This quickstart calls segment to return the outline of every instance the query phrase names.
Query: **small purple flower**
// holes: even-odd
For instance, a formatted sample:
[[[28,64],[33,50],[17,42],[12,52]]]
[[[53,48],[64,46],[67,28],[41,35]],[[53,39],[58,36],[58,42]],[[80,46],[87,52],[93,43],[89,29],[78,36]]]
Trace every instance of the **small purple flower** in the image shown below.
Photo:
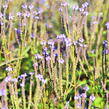
[[[77,43],[77,41],[73,41],[73,45],[76,45]]]
[[[82,93],[80,96],[84,98],[88,97],[87,96],[86,93]]]
[[[59,8],[59,12],[63,12],[63,8]]]
[[[19,17],[23,14],[21,12],[17,12],[16,16],[17,15]]]
[[[3,26],[5,24],[2,22],[0,22],[0,25]]]
[[[40,42],[42,46],[45,46],[46,45],[46,41],[42,41]]]
[[[5,82],[9,82],[13,79],[9,76],[5,78]]]
[[[52,55],[55,57],[57,57],[59,55],[56,53]]]
[[[84,11],[83,14],[83,15],[87,16],[88,15],[88,11]]]
[[[23,9],[27,9],[27,5],[25,4],[23,5],[22,6]]]
[[[2,109],[8,109],[8,107],[4,106],[3,105]]]
[[[31,38],[34,38],[34,33],[31,33]]]
[[[81,12],[84,12],[84,8],[79,8],[80,13]]]
[[[43,4],[47,1],[45,0],[40,0],[39,3],[41,4]]]
[[[90,53],[95,54],[96,52],[96,50],[94,49],[90,51],[92,52]]]
[[[44,10],[42,8],[38,8],[38,10],[37,14],[41,14]]]
[[[93,93],[90,97],[90,100],[94,101],[95,99],[95,97]]]
[[[74,98],[76,100],[80,99],[80,95],[75,95]]]
[[[14,0],[8,0],[8,2],[12,2]]]
[[[11,79],[12,82],[16,82],[17,84],[18,80],[17,78],[15,78]]]
[[[29,9],[31,10],[35,7],[32,5],[33,4],[29,5]]]
[[[66,104],[67,105],[71,102],[67,101]]]
[[[0,89],[0,96],[5,96],[6,94],[6,90],[4,89]]]
[[[38,63],[34,63],[33,66],[36,67],[38,66]]]
[[[27,12],[23,14],[24,17],[28,17],[29,18],[30,17],[30,13],[28,12]]]
[[[109,29],[109,23],[108,21],[105,25],[107,26],[107,29]]]
[[[19,76],[20,79],[27,77],[27,74],[25,73]]]
[[[46,47],[42,49],[45,50],[43,51],[47,52],[48,48]],[[46,43],[46,42],[45,41],[45,43]]]
[[[9,14],[9,20],[13,20],[14,18],[15,17],[11,15],[13,14]]]
[[[106,47],[107,48],[108,47],[108,43],[107,40],[104,40],[103,44],[105,48]]]
[[[95,21],[91,22],[91,26],[92,25],[98,24],[98,21]]]
[[[43,53],[46,57],[47,56],[50,54],[48,52],[44,50]]]
[[[41,83],[45,83],[43,84],[47,83],[47,80],[45,79],[40,80],[43,82]]]
[[[31,75],[32,75],[35,73],[33,72],[28,73]]]
[[[108,54],[109,52],[109,50],[105,50],[104,49],[103,54]]]
[[[44,59],[42,58],[44,57],[39,54],[35,54],[36,59]]]
[[[38,20],[40,18],[38,16],[34,16],[34,19]]]
[[[34,15],[38,15],[38,12],[37,11],[33,11],[32,14]]]
[[[25,85],[23,81],[20,85],[22,87],[26,86]]]
[[[62,64],[64,63],[64,60],[63,59],[59,59],[58,62]]]
[[[82,105],[81,104],[77,104],[77,108],[81,108],[80,109],[82,108]]]
[[[48,56],[46,57],[46,61],[48,61],[52,59],[50,58],[52,57]]]
[[[17,35],[17,39],[20,40],[20,33],[21,33],[20,29],[15,29]]]
[[[87,92],[89,89],[88,85],[87,87],[86,85],[83,89]]]
[[[50,40],[48,41],[48,45],[54,46],[54,41]]]
[[[82,46],[85,48],[89,47],[85,44]]]
[[[7,3],[6,5],[5,3],[3,6],[4,9],[7,9],[8,7]]]
[[[82,6],[84,8],[88,8],[86,7],[90,4],[87,2],[83,3]]]
[[[61,34],[57,36],[57,39],[63,39],[67,37],[63,34]]]
[[[46,23],[45,26],[48,28],[52,28],[54,26],[51,24]]]
[[[71,46],[72,44],[71,40],[72,39],[66,38],[64,39],[67,47]]]
[[[64,2],[60,5],[65,7],[68,6],[68,2]]]
[[[84,42],[84,39],[83,38],[79,38],[79,40],[78,41],[82,43]]]
[[[0,13],[0,19],[2,19],[3,15],[4,14]]]
[[[7,67],[6,70],[6,71],[11,72],[12,70],[12,68],[11,67]]]
[[[75,5],[71,8],[76,11],[79,9],[79,6],[77,5]]]
[[[43,78],[43,75],[39,74],[37,74],[36,77],[40,80],[44,79]]]
[[[80,47],[83,47],[84,45],[80,43],[78,43]]]

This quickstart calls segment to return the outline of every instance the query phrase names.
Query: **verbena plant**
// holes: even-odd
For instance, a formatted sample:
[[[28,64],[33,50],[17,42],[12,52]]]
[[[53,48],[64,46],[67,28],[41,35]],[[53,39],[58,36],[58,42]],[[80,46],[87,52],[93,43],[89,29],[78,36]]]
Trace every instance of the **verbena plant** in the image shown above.
[[[0,77],[1,81],[0,86],[0,108],[3,109],[96,109],[108,109],[109,107],[109,67],[109,21],[108,23],[109,15],[109,1],[103,0],[98,0],[96,4],[96,0],[90,1],[78,1],[46,0],[33,0],[29,1],[23,0],[20,1],[16,0],[1,0],[0,3]]]

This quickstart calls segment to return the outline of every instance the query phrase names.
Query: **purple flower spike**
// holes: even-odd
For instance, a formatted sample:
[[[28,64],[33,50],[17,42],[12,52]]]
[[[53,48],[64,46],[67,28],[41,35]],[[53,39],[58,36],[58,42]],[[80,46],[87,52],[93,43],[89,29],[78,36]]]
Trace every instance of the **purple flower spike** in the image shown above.
[[[32,5],[33,4],[29,5],[29,9],[31,10],[35,7]]]
[[[68,2],[64,2],[60,5],[65,7],[69,5]]]
[[[40,80],[44,79],[43,78],[43,75],[39,74],[37,74],[36,77]]]
[[[80,99],[80,96],[79,95],[75,95],[74,98],[76,100]]]
[[[3,109],[7,109],[9,108],[5,106],[3,107],[1,108]]]
[[[22,87],[26,86],[25,85],[23,81],[20,85]]]
[[[87,92],[89,89],[88,85],[87,87],[86,85],[83,89]]]
[[[9,82],[13,79],[9,76],[5,78],[5,82]]]
[[[104,49],[103,54],[108,54],[109,52],[109,50],[105,50]]]
[[[86,93],[82,93],[80,96],[84,98],[88,97],[87,96]]]
[[[47,1],[45,0],[40,0],[39,3],[41,4],[43,4]]]
[[[87,16],[88,15],[88,11],[84,11],[83,14],[83,15]]]
[[[90,4],[87,2],[83,3],[82,6],[84,8],[88,8],[86,7]]]
[[[45,46],[46,45],[46,41],[42,41],[40,42],[42,46]]]
[[[108,21],[105,25],[107,26],[107,29],[109,29],[109,23]]]
[[[50,40],[48,42],[49,45],[54,46],[54,41]]]
[[[46,57],[46,61],[48,61],[52,59],[50,58],[52,57],[48,56]]]
[[[3,15],[4,14],[0,13],[0,19],[2,19]]]
[[[35,55],[36,59],[43,59],[43,56],[39,55],[41,54],[37,54]]]
[[[31,36],[31,38],[34,38],[34,33],[32,33]]]
[[[63,59],[59,59],[58,62],[62,64],[64,63],[64,60]]]
[[[44,84],[48,82],[47,81],[46,79],[42,79],[42,81]]]
[[[71,8],[76,11],[79,9],[79,6],[77,5],[75,5]]]
[[[79,38],[79,40],[78,41],[82,43],[84,42],[84,39],[83,38]]]
[[[3,6],[4,9],[7,9],[8,7],[7,3],[6,5],[5,3]]]
[[[18,80],[17,78],[15,78],[11,79],[12,82],[16,82],[17,84]]]
[[[11,67],[7,67],[6,70],[6,71],[11,72],[12,70],[12,68]]]
[[[25,73],[19,76],[20,80],[21,79],[26,77],[28,75]]]
[[[67,47],[71,46],[72,44],[71,40],[72,39],[66,38],[64,39]]]
[[[34,63],[33,66],[33,67],[37,67],[38,65],[38,63]]]
[[[61,34],[57,36],[57,39],[63,39],[67,37],[63,34]]]
[[[17,15],[19,17],[23,14],[21,12],[17,12],[16,16]]]
[[[31,75],[32,75],[35,73],[33,72],[28,73]]]
[[[94,101],[95,99],[95,97],[93,93],[90,97],[90,100]]]
[[[25,4],[23,5],[22,6],[23,9],[27,9],[27,5]]]
[[[81,12],[84,12],[84,8],[79,8],[80,13]]]
[[[6,94],[6,90],[4,89],[0,89],[0,96],[5,96]]]
[[[9,16],[9,20],[13,20],[14,18],[15,17],[10,14]]]
[[[107,48],[108,47],[108,43],[107,40],[104,40],[103,44],[105,48],[106,47]]]

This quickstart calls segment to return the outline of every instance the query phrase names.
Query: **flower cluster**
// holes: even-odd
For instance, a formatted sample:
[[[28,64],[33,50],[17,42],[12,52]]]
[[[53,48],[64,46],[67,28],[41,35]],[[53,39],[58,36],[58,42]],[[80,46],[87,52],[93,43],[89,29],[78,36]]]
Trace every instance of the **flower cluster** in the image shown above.
[[[43,84],[47,83],[47,80],[43,78],[43,75],[39,74],[37,74],[36,77],[37,78],[43,83],[45,83]]]
[[[12,70],[12,68],[11,67],[7,67],[6,70],[6,71],[11,72]]]

